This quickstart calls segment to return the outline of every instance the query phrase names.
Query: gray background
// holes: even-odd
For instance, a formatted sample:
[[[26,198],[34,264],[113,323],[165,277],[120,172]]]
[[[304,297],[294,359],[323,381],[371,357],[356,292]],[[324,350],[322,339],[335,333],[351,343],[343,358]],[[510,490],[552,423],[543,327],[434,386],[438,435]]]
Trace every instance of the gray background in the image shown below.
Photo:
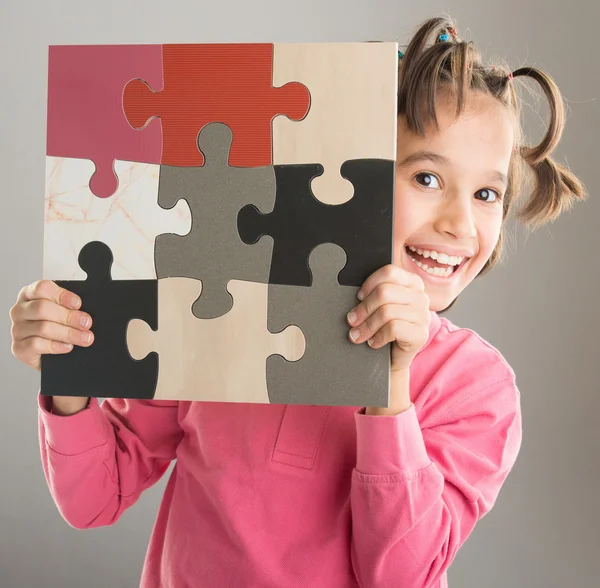
[[[0,117],[0,170],[3,178],[1,320],[1,372],[3,381],[0,416],[0,587],[7,588],[132,587],[138,585],[142,562],[166,476],[124,515],[116,527],[85,531],[73,530],[63,521],[49,495],[40,465],[35,402],[40,377],[11,356],[9,311],[21,286],[41,277],[45,151],[47,45],[65,43],[113,43],[403,40],[420,20],[444,11],[457,18],[460,34],[476,40],[487,55],[505,57],[513,69],[525,63],[546,69],[557,81],[569,103],[570,113],[566,132],[557,156],[582,178],[590,190],[590,200],[548,228],[530,236],[511,227],[512,243],[506,263],[469,287],[449,316],[457,324],[474,329],[502,351],[517,372],[524,412],[524,441],[520,457],[492,512],[480,522],[449,570],[451,587],[581,588],[597,585],[600,516],[599,349],[597,332],[600,326],[599,299],[600,204],[594,186],[598,170],[600,117],[597,98],[600,93],[597,42],[600,11],[597,3],[586,0],[516,0],[468,2],[342,0],[191,2],[156,2],[56,0],[52,2],[8,2],[0,2]],[[535,90],[526,115],[533,138],[541,136],[539,113],[546,114],[544,100],[538,105]]]

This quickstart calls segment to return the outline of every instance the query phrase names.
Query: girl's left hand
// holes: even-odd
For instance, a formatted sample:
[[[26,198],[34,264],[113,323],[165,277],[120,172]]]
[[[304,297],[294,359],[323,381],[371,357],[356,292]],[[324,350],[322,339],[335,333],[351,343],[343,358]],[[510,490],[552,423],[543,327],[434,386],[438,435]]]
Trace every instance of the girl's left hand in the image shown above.
[[[429,299],[426,293],[422,279],[417,275],[394,265],[387,265],[374,272],[364,283],[358,294],[361,302],[348,313],[347,319],[352,328],[349,333],[350,340],[357,344],[367,341],[372,348],[376,349],[392,342],[391,371],[408,370],[413,359],[428,339],[431,316],[429,306]]]

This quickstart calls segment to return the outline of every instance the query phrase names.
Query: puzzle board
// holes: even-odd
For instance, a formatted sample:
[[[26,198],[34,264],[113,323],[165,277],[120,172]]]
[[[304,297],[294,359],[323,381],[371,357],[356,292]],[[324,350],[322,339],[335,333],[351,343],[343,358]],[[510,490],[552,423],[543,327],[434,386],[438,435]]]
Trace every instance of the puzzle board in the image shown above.
[[[46,175],[43,276],[82,296],[82,309],[92,315],[95,340],[91,347],[75,347],[69,354],[42,356],[41,394],[49,395],[230,402],[361,406],[389,406],[390,348],[375,350],[349,342],[346,314],[357,302],[356,294],[366,277],[391,261],[396,147],[397,43],[257,44],[69,45],[49,46]]]

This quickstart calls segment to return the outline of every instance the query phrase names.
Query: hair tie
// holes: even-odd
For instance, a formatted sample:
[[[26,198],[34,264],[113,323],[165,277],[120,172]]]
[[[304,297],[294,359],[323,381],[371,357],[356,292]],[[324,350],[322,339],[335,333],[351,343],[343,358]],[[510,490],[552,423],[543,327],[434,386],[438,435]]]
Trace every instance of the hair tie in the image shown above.
[[[398,50],[398,59],[402,59],[404,57],[404,53],[402,51]]]
[[[438,39],[441,41],[445,42],[449,40],[449,38],[450,38],[448,34],[444,33],[445,34],[441,34]]]
[[[511,82],[512,82],[514,78],[513,77],[513,73],[511,72],[509,72],[507,76],[508,81]]]

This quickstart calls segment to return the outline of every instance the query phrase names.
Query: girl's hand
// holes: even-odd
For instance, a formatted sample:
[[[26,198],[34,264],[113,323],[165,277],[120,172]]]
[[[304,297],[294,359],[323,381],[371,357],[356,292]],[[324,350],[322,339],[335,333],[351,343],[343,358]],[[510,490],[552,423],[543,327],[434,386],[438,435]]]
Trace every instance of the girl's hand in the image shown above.
[[[357,344],[367,341],[372,348],[376,349],[392,342],[391,372],[408,370],[413,359],[428,339],[430,320],[429,298],[425,292],[424,283],[419,276],[394,265],[387,265],[374,272],[364,283],[358,294],[362,301],[348,313],[347,319],[352,328],[349,333],[350,340]]]
[[[12,352],[15,357],[30,367],[41,371],[41,354],[66,354],[76,345],[87,347],[93,342],[93,335],[89,329],[92,323],[90,315],[78,310],[81,304],[79,297],[49,280],[43,280],[31,284],[22,288],[15,304],[10,310],[10,316],[12,323]]]

